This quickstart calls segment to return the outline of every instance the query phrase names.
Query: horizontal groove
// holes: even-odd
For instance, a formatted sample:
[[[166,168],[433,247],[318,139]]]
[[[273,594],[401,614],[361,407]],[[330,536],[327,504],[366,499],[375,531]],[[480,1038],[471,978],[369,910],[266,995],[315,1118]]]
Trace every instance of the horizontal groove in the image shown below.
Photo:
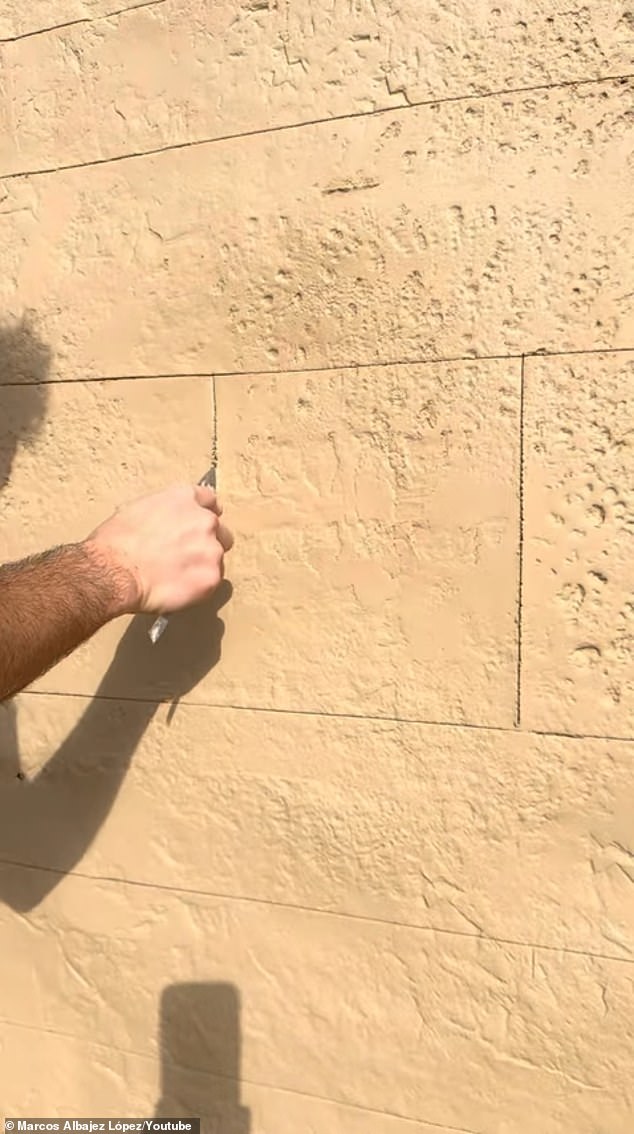
[[[110,376],[89,376],[85,378],[73,378],[45,379],[39,383],[19,382],[2,382],[0,388],[38,385],[79,384],[92,382],[160,380],[175,379],[241,377],[280,376],[287,374],[305,374],[333,373],[343,370],[378,369],[382,368],[415,365],[435,365],[453,362],[471,362],[501,360],[513,360],[522,356],[513,354],[497,355],[471,355],[465,356],[441,357],[427,358],[423,357],[401,358],[389,360],[347,362],[338,364],[270,369],[211,370],[181,371],[154,375],[140,374],[130,374]]]
[[[61,23],[40,28],[12,36],[0,38],[0,47],[13,44],[25,40],[33,38],[56,31],[91,23],[94,22],[88,17],[79,17],[79,18]]]
[[[395,106],[378,108],[370,111],[360,111],[259,128],[170,144],[83,162],[75,162],[13,172],[0,176],[0,182],[27,177],[34,177],[81,169],[91,168],[204,146],[298,130],[310,127],[336,124],[347,121],[360,120],[387,114],[404,113],[427,107],[505,97],[513,95],[612,83],[624,83],[634,78],[634,72],[621,75],[611,75],[588,79],[567,80],[559,83],[547,83],[509,88],[477,94],[460,95],[414,101]]]
[[[291,373],[311,373],[330,372],[349,369],[356,370],[360,369],[383,368],[392,366],[437,365],[462,362],[497,361],[516,361],[526,359],[573,356],[591,354],[634,353],[634,345],[623,347],[603,347],[579,349],[557,350],[540,349],[502,353],[484,354],[471,353],[466,355],[425,357],[417,356],[381,361],[361,361],[325,366],[301,367],[272,370],[242,370],[214,371],[216,377],[264,376]]]
[[[302,1099],[321,1102],[331,1106],[380,1117],[395,1119],[417,1126],[429,1127],[453,1134],[478,1134],[470,1129],[440,1123],[387,1110],[370,1107],[365,1105],[275,1084],[262,1080],[255,1080],[241,1075],[232,1075],[176,1064],[170,1061],[168,1065],[172,1069],[200,1079],[227,1082],[282,1094]],[[123,1048],[113,1044],[107,1044],[95,1037],[86,1038],[64,1030],[25,1022],[0,1016],[0,1025],[69,1040],[79,1045],[89,1045],[107,1052],[114,1052],[120,1055],[146,1060],[154,1064],[158,1055],[132,1048]],[[238,1100],[237,1105],[244,1105]]]
[[[113,10],[95,17],[83,17],[36,29],[13,36],[0,38],[0,46],[13,44],[22,41],[80,25],[91,25],[95,23],[149,7],[159,6],[167,2],[167,0],[145,0],[141,3]]]
[[[284,708],[269,706],[195,701],[189,700],[179,700],[179,709],[208,709],[212,710],[345,720],[373,723],[400,724],[424,727],[499,733],[514,736],[520,735],[558,738],[574,740],[601,740],[634,743],[634,736],[621,734],[594,734],[552,729],[543,729],[489,724],[441,719],[408,717],[304,708]],[[21,692],[20,697],[52,697],[93,701],[150,705],[169,704],[174,698],[151,698],[94,694],[64,691],[27,689]]]
[[[10,381],[0,383],[0,389],[38,386],[79,385],[94,383],[137,381],[182,380],[199,378],[252,377],[282,376],[290,374],[307,374],[334,373],[345,370],[377,369],[406,366],[433,366],[460,363],[495,361],[512,361],[575,356],[623,354],[634,353],[634,345],[621,347],[603,347],[579,349],[522,351],[504,354],[471,354],[459,356],[411,357],[373,361],[359,361],[317,366],[291,367],[274,369],[206,370],[202,368],[192,371],[181,371],[153,374],[125,374],[106,376],[101,375],[78,378],[61,378],[45,379],[39,382]]]
[[[585,733],[552,729],[540,729],[534,728],[527,731],[536,736],[568,739],[575,740],[594,740],[613,741],[623,743],[631,743],[634,739],[633,735],[604,733],[597,734],[591,733]]]
[[[179,708],[224,710],[232,712],[245,712],[319,718],[349,720],[395,724],[400,724],[500,732],[516,735],[518,730],[511,726],[493,725],[456,721],[411,718],[392,715],[380,715],[316,709],[306,709],[271,707],[254,705],[243,705],[228,703],[200,702],[189,700],[179,702]],[[173,701],[172,697],[158,700],[154,698],[95,694],[74,693],[31,689],[23,691],[20,695],[24,697],[42,697],[75,698],[88,701],[98,701],[150,705],[168,704]]]
[[[153,882],[74,870],[68,871],[49,866],[37,865],[0,856],[0,866],[56,876],[60,879],[70,877],[89,882],[195,897],[250,906],[257,906],[302,914],[310,917],[343,921],[405,930],[421,934],[480,941],[517,949],[553,954],[575,956],[616,963],[634,965],[634,957],[624,957],[570,946],[545,944],[487,934],[430,925],[426,926],[397,919],[383,918],[340,910],[322,908],[250,895],[243,895],[200,888]]]

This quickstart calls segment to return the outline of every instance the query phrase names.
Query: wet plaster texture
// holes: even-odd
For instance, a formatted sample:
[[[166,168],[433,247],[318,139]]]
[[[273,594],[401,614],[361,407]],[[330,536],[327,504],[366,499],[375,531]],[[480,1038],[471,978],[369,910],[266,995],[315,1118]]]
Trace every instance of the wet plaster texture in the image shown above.
[[[630,346],[634,330],[634,299],[627,287],[634,233],[632,106],[634,81],[614,81],[425,106],[165,152],[161,154],[0,181],[0,256],[5,267],[0,282],[0,301],[7,312],[35,309],[54,354],[52,378],[73,378],[290,369],[375,362]]]
[[[0,39],[26,36],[2,46],[6,82],[4,100],[14,128],[0,143],[4,170],[14,172],[86,162],[178,144],[430,101],[630,73],[634,54],[634,22],[628,0],[595,0],[590,6],[541,0],[531,5],[530,20],[523,4],[469,3],[465,0],[420,5],[419,0],[343,3],[339,0],[263,0],[241,5],[223,0],[167,0],[125,5],[122,0],[27,5],[3,4]],[[28,36],[33,24],[52,28],[46,35]],[[97,105],[100,117],[85,131]],[[54,28],[75,19],[75,26]]]
[[[632,396],[634,392],[634,16],[630,4],[414,2],[119,0],[0,1],[0,343],[24,316],[42,346],[0,360],[0,562],[83,537],[123,500],[201,475],[217,453],[219,486],[236,542],[216,601],[174,618],[157,648],[148,642],[149,617],[115,621],[0,711],[0,1115],[202,1115],[206,1134],[632,1134],[634,795]]]
[[[631,735],[634,731],[634,689],[631,678],[634,661],[634,581],[631,568],[634,532],[634,501],[631,458],[634,435],[630,403],[634,392],[634,352],[561,359],[532,359],[526,362],[527,428],[530,449],[526,490],[526,720],[539,728]]]

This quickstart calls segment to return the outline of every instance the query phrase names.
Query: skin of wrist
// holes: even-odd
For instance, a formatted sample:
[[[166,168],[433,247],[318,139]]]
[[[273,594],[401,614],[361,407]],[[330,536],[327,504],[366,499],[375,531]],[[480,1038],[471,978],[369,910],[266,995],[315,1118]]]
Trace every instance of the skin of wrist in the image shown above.
[[[132,566],[126,565],[109,544],[101,540],[97,532],[78,545],[88,564],[93,578],[103,589],[106,619],[108,621],[125,614],[133,613],[138,610],[141,597],[141,589]]]

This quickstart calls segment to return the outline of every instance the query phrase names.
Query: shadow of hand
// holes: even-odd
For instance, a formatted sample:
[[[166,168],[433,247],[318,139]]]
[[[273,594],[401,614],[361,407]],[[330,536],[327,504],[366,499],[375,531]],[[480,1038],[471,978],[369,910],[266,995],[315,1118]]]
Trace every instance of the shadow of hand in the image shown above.
[[[96,696],[141,699],[156,701],[175,701],[186,695],[216,665],[220,658],[224,624],[218,617],[218,613],[231,597],[232,589],[229,582],[224,581],[209,601],[172,616],[163,636],[155,646],[149,639],[149,629],[153,620],[146,616],[134,618],[120,641],[112,661],[97,691]]]
[[[175,615],[159,644],[153,646],[147,634],[152,621],[146,616],[134,618],[124,634],[96,694],[74,728],[33,780],[12,779],[0,791],[0,861],[39,868],[30,872],[0,869],[0,898],[18,910],[32,909],[80,861],[110,811],[137,746],[162,701],[174,701],[190,692],[203,675],[218,663],[224,626],[217,613],[232,595],[230,583],[224,582],[211,601]]]

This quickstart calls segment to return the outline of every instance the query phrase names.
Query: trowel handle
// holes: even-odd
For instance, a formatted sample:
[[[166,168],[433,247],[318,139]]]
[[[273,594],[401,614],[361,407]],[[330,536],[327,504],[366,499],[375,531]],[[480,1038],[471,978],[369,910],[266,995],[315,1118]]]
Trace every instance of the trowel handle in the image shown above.
[[[156,618],[150,629],[149,636],[152,644],[156,644],[166,628],[168,624],[168,617],[161,615]]]

